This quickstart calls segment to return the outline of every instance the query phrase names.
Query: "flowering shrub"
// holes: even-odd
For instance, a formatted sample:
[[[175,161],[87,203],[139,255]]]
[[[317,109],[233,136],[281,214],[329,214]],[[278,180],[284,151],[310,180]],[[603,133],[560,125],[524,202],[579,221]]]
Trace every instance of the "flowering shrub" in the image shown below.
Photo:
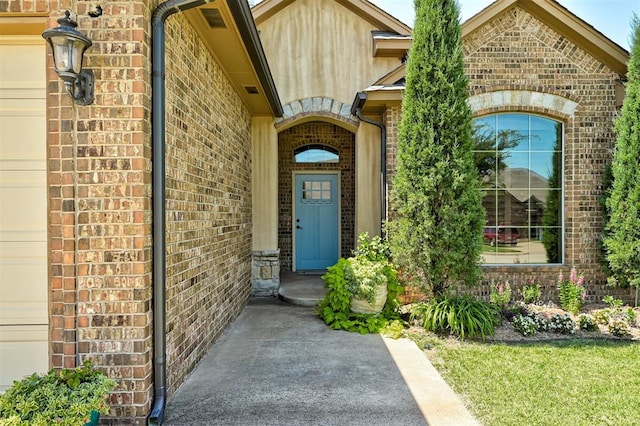
[[[562,273],[559,274],[557,286],[559,295],[560,304],[563,309],[572,313],[577,314],[582,306],[586,297],[586,291],[584,287],[584,276],[582,275],[578,276],[575,268],[572,267],[569,280],[565,280]]]
[[[532,279],[528,281],[527,285],[524,285],[520,291],[523,298],[525,304],[536,303],[540,300],[541,296],[541,292],[539,284]]]
[[[505,281],[504,283],[500,282],[496,284],[492,281],[492,289],[490,295],[490,302],[500,307],[503,311],[509,303],[511,299],[511,288],[509,282]]]
[[[548,331],[549,329],[549,323],[545,318],[540,315],[536,313],[532,313],[530,316],[533,320],[536,325],[537,330],[540,331]]]
[[[524,336],[531,336],[536,333],[537,329],[536,323],[533,318],[527,316],[519,315],[513,318],[513,326],[515,330],[519,332]]]
[[[549,325],[549,330],[555,332],[563,334],[575,334],[576,325],[570,315],[566,314],[561,315],[559,314],[554,314],[551,318]]]
[[[608,328],[610,333],[620,338],[625,338],[630,336],[631,332],[629,324],[620,318],[612,318],[609,323]]]
[[[579,328],[582,330],[589,331],[593,331],[597,330],[597,325],[596,321],[592,315],[587,314],[583,314],[579,316],[578,321]]]

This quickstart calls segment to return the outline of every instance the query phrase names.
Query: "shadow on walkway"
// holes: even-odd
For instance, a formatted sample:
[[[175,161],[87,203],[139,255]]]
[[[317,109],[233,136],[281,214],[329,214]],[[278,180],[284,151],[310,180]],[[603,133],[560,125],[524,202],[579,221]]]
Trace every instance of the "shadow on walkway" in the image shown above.
[[[191,376],[169,400],[164,425],[443,425],[474,424],[473,419],[460,404],[456,396],[447,388],[451,396],[442,395],[443,380],[427,383],[423,380],[425,365],[433,369],[424,356],[412,342],[404,340],[394,341],[375,335],[365,335],[331,330],[315,315],[313,308],[289,305],[272,298],[252,300],[239,317],[213,347]],[[413,360],[405,358],[402,374],[393,358],[402,358],[412,351]],[[428,398],[435,400],[444,398],[447,407],[429,403]],[[410,389],[408,383],[417,381],[414,386],[432,389]],[[433,419],[429,416],[430,411],[437,414]],[[414,367],[415,360],[422,364]]]

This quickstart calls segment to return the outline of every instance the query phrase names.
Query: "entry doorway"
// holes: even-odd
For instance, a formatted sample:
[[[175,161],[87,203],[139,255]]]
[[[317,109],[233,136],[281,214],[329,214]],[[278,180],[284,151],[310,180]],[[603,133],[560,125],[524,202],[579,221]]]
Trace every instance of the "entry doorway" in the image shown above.
[[[339,217],[340,205],[340,180],[339,173],[335,172],[327,173],[312,172],[308,173],[295,173],[294,180],[294,199],[293,224],[295,263],[295,270],[299,272],[324,270],[338,261],[340,250],[340,222]]]

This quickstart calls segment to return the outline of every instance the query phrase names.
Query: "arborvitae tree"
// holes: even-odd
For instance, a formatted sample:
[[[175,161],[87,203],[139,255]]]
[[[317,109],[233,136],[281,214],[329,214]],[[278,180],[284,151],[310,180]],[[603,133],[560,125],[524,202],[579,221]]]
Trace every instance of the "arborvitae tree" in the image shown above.
[[[628,67],[628,79],[625,98],[620,117],[616,120],[615,127],[617,138],[612,165],[613,183],[611,193],[607,201],[607,208],[610,215],[604,242],[612,275],[611,283],[622,286],[640,286],[640,42],[640,26],[637,17],[633,23],[632,47]]]
[[[480,184],[474,161],[471,133],[472,119],[468,104],[468,82],[464,74],[458,6],[454,0],[415,0],[416,15],[412,46],[407,63],[406,88],[403,100],[403,114],[399,132],[397,167],[391,198],[394,211],[388,230],[394,259],[406,275],[418,278],[436,296],[444,294],[449,286],[459,283],[478,284],[481,272],[482,231],[485,221]]]

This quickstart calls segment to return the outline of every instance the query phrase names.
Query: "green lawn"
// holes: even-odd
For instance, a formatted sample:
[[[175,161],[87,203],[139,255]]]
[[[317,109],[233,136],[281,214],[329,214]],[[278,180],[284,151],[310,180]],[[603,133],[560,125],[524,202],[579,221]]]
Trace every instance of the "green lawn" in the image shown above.
[[[457,393],[461,394],[471,410],[484,425],[551,425],[555,426],[568,425],[640,425],[640,345],[636,342],[612,342],[601,340],[572,340],[552,343],[531,343],[516,345],[457,342],[437,343],[429,353],[430,359]]]

